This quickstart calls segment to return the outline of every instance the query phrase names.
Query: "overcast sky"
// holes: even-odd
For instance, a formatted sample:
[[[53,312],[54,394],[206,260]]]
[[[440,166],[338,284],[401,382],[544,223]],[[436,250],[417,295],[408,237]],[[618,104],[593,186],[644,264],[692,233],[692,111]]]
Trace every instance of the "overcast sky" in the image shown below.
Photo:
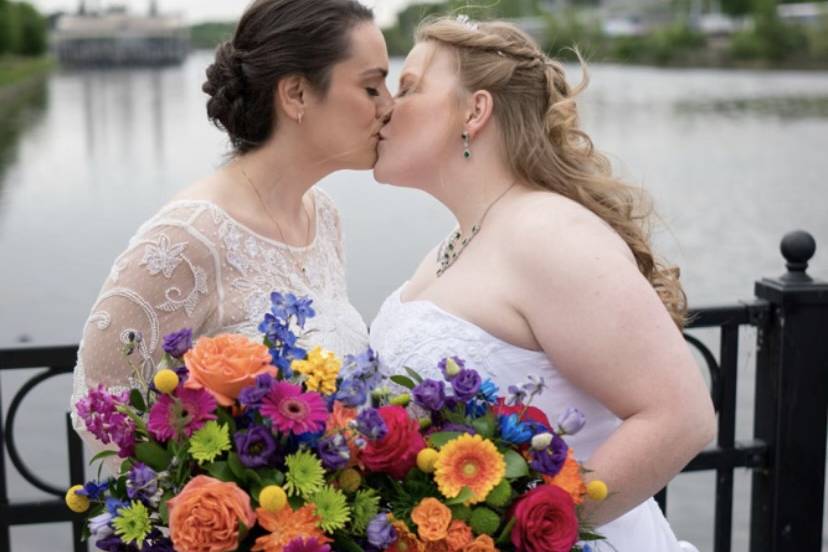
[[[247,0],[158,0],[159,10],[164,11],[174,11],[184,13],[189,22],[198,22],[208,20],[227,20],[236,19],[240,16],[248,2]],[[360,0],[365,4],[373,8],[380,26],[391,25],[395,20],[395,13],[413,0]],[[76,11],[81,0],[28,0],[44,13],[56,11]],[[104,6],[113,4],[128,5],[132,11],[145,11],[149,5],[149,0],[124,0],[120,1],[104,0],[87,0],[87,6],[91,7],[100,4]]]

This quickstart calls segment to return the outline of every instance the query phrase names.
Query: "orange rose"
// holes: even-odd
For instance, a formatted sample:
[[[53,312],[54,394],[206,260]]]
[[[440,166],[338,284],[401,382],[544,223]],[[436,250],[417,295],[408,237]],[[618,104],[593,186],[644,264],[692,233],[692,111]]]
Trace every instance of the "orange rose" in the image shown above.
[[[469,545],[464,548],[462,552],[494,552],[498,551],[492,538],[487,535],[480,535]]]
[[[425,552],[452,552],[450,547],[445,539],[441,540],[435,541],[430,541],[426,543],[425,548]]]
[[[386,549],[386,552],[425,552],[425,545],[409,530],[405,522],[398,520],[394,520],[390,523],[397,533],[398,538],[391,546]]]
[[[473,536],[471,529],[467,524],[460,520],[453,520],[449,527],[446,541],[451,551],[459,551],[472,542]]]
[[[272,360],[267,346],[255,342],[245,336],[232,334],[222,334],[214,337],[203,337],[198,339],[193,348],[184,355],[184,361],[189,371],[189,378],[184,386],[190,388],[204,388],[213,395],[221,406],[231,406],[242,388],[255,384],[256,377],[261,374],[268,373],[274,377],[278,370],[271,364]]]
[[[256,524],[256,517],[251,507],[249,496],[234,483],[223,482],[207,476],[201,475],[191,480],[178,495],[168,501],[170,536],[177,552],[225,552],[236,550],[239,545],[239,521],[249,528]]]
[[[418,534],[421,539],[425,541],[437,541],[446,538],[452,517],[451,510],[441,502],[435,498],[429,497],[422,500],[412,511],[411,518],[418,527]]]

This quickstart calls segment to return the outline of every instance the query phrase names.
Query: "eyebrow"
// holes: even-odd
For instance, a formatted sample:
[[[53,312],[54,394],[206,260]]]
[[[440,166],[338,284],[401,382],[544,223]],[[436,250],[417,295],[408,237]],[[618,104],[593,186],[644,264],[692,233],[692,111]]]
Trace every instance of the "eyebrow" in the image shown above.
[[[388,74],[388,70],[384,68],[376,68],[370,69],[363,72],[362,75],[364,77],[368,77],[381,76],[382,78],[386,78]]]

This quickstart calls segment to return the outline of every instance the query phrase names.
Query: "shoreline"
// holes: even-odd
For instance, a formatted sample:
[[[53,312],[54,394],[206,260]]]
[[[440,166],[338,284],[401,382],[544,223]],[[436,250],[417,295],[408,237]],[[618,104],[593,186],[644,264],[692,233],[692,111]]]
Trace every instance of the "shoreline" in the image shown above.
[[[55,60],[48,56],[33,58],[11,57],[0,57],[0,105],[13,101],[19,92],[24,91],[47,76],[56,66]]]

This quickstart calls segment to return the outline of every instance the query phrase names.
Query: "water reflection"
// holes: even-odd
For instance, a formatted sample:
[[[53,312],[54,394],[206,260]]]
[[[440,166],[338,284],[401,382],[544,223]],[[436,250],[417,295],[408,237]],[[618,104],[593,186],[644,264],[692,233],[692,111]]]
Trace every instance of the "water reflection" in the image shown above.
[[[23,86],[12,92],[6,97],[0,97],[0,219],[7,204],[4,195],[9,184],[6,178],[7,171],[17,163],[18,152],[21,136],[27,132],[34,132],[47,110],[49,100],[47,79],[40,79]]]
[[[801,119],[828,118],[828,96],[790,95],[783,96],[751,97],[741,97],[699,101],[695,100],[683,100],[675,103],[675,111],[679,114],[690,117],[706,114],[710,114],[732,118],[772,117],[780,119]]]

